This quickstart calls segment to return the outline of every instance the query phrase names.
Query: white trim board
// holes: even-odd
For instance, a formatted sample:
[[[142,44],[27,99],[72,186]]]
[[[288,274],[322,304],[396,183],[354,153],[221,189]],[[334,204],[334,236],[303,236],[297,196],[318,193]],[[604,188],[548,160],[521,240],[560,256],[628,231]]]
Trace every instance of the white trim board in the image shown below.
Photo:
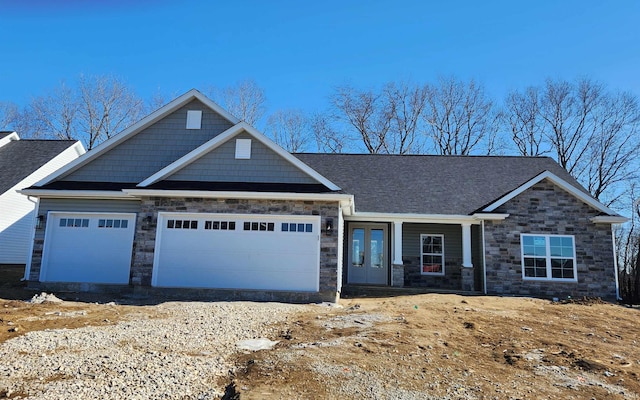
[[[139,197],[143,196],[160,197],[178,197],[201,198],[228,198],[247,199],[302,200],[335,201],[348,203],[353,200],[353,195],[344,194],[328,193],[324,194],[320,193],[298,193],[276,192],[249,192],[221,191],[217,192],[209,191],[183,190],[130,189],[123,189],[123,193],[132,196]]]
[[[173,174],[197,160],[243,132],[247,133],[303,172],[327,187],[331,190],[340,190],[340,188],[332,182],[292,155],[267,137],[245,122],[241,122],[221,133],[204,144],[188,153],[174,162],[165,167],[138,184],[138,187],[146,187],[163,179]]]
[[[141,120],[105,141],[89,152],[85,156],[75,160],[59,170],[36,183],[36,186],[41,186],[48,183],[57,178],[68,174],[76,170],[131,137],[193,100],[197,99],[218,114],[233,124],[237,124],[239,120],[214,102],[195,89],[191,90],[150,114]]]
[[[589,195],[583,192],[559,177],[547,170],[538,175],[504,196],[489,205],[482,210],[484,212],[493,212],[500,206],[504,204],[538,183],[545,179],[547,179],[567,192],[588,205],[602,212],[613,216],[618,214],[613,211]]]

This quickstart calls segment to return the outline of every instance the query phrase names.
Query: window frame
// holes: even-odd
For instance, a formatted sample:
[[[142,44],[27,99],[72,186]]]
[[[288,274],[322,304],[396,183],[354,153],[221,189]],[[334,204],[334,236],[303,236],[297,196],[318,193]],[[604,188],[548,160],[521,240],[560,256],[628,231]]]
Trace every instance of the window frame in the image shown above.
[[[424,233],[420,235],[420,240],[419,244],[420,248],[419,250],[420,254],[419,266],[420,270],[420,274],[424,276],[444,276],[445,274],[446,263],[445,260],[445,234],[440,234]],[[425,255],[438,256],[442,256],[442,267],[440,272],[424,272],[423,267],[423,258]],[[427,253],[423,252],[423,241],[425,237],[440,237],[442,242],[442,253]]]
[[[548,234],[544,234],[520,233],[521,267],[522,280],[533,281],[560,282],[578,282],[576,251],[576,241],[574,235]],[[552,256],[550,250],[550,238],[571,238],[572,242],[572,257],[560,256]],[[525,256],[524,249],[524,237],[543,237],[545,240],[545,256]],[[572,260],[573,264],[573,278],[554,278],[552,272],[552,259]],[[532,258],[545,259],[546,277],[534,277],[526,276],[525,271],[525,257]]]

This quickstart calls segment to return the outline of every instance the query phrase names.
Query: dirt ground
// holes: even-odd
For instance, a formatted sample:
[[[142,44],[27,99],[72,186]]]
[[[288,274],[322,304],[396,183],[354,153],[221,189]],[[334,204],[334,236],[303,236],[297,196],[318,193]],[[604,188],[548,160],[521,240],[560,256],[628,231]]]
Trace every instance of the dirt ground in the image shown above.
[[[365,298],[342,300],[338,306],[318,306],[317,311],[298,315],[278,327],[280,337],[270,339],[280,341],[274,349],[239,354],[234,358],[237,368],[229,378],[228,398],[253,399],[277,399],[376,398],[380,390],[388,395],[377,398],[391,398],[388,393],[422,393],[424,397],[462,399],[640,399],[640,310],[603,302],[596,299],[577,299],[554,302],[539,299],[427,294],[381,298]],[[98,299],[71,293],[55,295],[72,300],[61,303],[30,304],[23,301],[35,295],[17,282],[22,274],[5,270],[0,270],[0,343],[28,331],[110,324],[136,313],[155,314],[153,305],[107,305],[109,298]]]

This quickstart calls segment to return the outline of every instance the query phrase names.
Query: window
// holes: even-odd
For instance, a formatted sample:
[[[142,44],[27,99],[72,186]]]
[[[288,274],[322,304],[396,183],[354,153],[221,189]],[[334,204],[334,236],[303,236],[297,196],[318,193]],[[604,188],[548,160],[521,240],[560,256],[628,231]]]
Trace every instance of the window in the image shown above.
[[[573,236],[550,235],[537,235],[521,234],[521,240],[523,279],[532,280],[552,280],[577,281],[575,255],[575,244]]]
[[[421,248],[421,274],[426,275],[444,275],[444,235],[421,234],[420,238]]]
[[[236,222],[234,221],[205,221],[204,229],[207,230],[235,230],[236,228]]]
[[[114,219],[99,219],[98,222],[98,228],[127,228],[128,226],[128,221],[126,220]]]
[[[267,223],[268,222],[244,222],[243,227],[245,231],[261,231],[274,232],[275,230],[275,224],[271,222]]]
[[[284,232],[292,232],[309,233],[313,232],[313,224],[293,223],[282,223],[281,226],[281,231]]]
[[[85,227],[83,228],[89,227],[89,219],[83,219],[65,218],[61,218],[60,221],[59,226],[62,227],[67,227],[74,228]]]
[[[198,229],[198,221],[196,220],[177,220],[169,219],[171,220],[167,220],[167,228],[170,229]]]

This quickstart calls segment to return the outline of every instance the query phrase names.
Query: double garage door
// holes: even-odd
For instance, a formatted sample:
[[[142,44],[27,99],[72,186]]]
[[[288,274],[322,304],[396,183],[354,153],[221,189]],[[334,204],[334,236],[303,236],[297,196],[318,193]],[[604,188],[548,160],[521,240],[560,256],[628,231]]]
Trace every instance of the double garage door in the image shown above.
[[[301,291],[319,291],[320,216],[274,216],[260,215],[159,213],[155,247],[152,285],[162,287],[249,289]],[[128,285],[135,228],[135,214],[103,214],[50,212],[48,221],[40,280],[44,282],[79,282]]]
[[[317,291],[319,283],[320,216],[275,216],[257,215],[160,213],[158,220],[158,228],[152,285],[162,287],[180,287],[311,291]]]

